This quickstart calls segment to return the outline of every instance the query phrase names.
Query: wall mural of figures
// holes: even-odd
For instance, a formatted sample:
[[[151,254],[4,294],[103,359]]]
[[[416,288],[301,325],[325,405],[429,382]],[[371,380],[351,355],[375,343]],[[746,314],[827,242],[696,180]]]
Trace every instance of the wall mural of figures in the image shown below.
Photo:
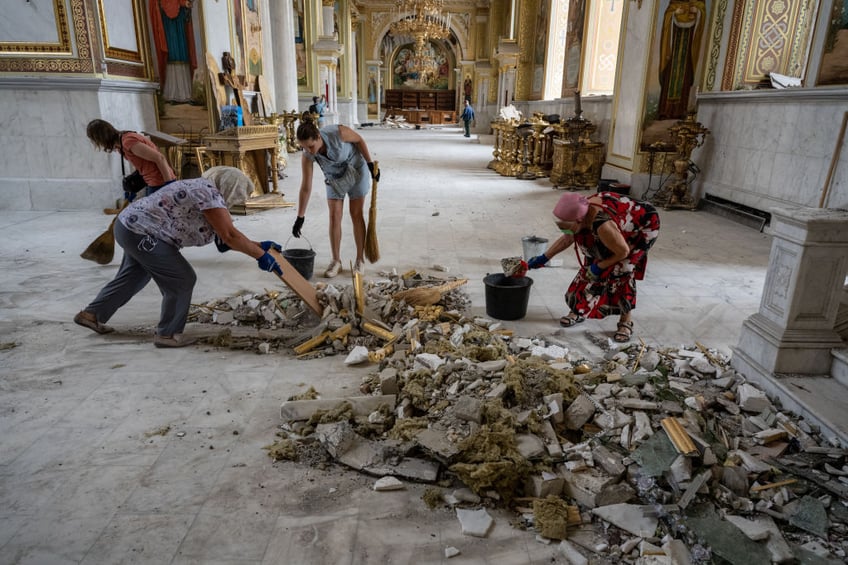
[[[580,88],[580,76],[583,47],[583,39],[586,15],[586,0],[570,0],[568,15],[563,77],[562,96],[566,97],[571,95]]]
[[[848,85],[848,0],[835,0],[833,6],[829,22],[820,71],[817,83],[819,85]]]
[[[537,14],[534,50],[533,77],[532,86],[531,99],[538,100],[543,99],[544,75],[544,66],[546,57],[550,6],[549,8],[550,0],[542,0],[540,3],[540,8]]]
[[[656,31],[653,42],[648,70],[641,149],[646,151],[651,144],[658,142],[671,142],[667,129],[681,119],[685,118],[689,110],[695,108],[696,98],[704,66],[704,55],[712,0],[660,0],[657,14]]]
[[[296,65],[297,83],[299,87],[303,86],[307,86],[307,66],[305,42],[305,34],[304,4],[303,0],[292,0],[294,7],[294,31],[295,45]]]
[[[192,4],[192,0],[150,0],[148,7],[149,22],[153,40],[153,46],[156,57],[158,74],[164,100],[169,102],[190,103],[194,97],[192,83],[197,66],[197,62]]]
[[[244,49],[246,74],[255,77],[263,74],[262,52],[261,23],[261,17],[257,0],[244,0],[245,2],[243,13],[244,14],[245,38],[245,47]]]
[[[405,44],[397,50],[390,67],[392,74],[392,88],[429,89],[447,90],[449,86],[451,62],[450,56],[444,46],[428,41],[427,48],[437,65],[436,72],[432,75],[421,77],[414,67],[413,60],[415,45],[411,43]]]

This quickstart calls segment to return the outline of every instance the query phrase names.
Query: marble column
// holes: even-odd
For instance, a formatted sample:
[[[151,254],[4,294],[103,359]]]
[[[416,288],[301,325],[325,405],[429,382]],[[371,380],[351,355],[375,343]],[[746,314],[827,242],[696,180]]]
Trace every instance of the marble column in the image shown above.
[[[832,349],[845,346],[835,328],[837,313],[848,268],[848,212],[842,210],[803,208],[772,208],[773,243],[759,312],[751,316],[744,322],[738,346],[734,350],[732,365],[748,378],[763,383],[790,375],[828,375],[832,369]]]
[[[292,2],[288,1],[268,2],[271,20],[272,40],[272,57],[274,69],[274,76],[275,106],[277,112],[297,111],[298,107],[298,96],[296,58],[294,47],[294,14]]]

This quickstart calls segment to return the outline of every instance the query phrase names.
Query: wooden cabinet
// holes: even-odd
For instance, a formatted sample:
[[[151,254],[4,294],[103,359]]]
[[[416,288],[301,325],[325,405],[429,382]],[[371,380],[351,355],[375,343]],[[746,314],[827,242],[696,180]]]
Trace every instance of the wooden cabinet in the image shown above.
[[[456,90],[407,90],[391,89],[386,91],[385,96],[385,107],[392,109],[409,109],[448,112],[456,112],[455,101]]]

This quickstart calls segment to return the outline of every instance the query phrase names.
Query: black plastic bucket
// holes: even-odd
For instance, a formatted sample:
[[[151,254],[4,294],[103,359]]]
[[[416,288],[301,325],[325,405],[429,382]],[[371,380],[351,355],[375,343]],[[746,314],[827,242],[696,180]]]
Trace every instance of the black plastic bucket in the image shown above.
[[[316,254],[310,245],[310,249],[293,249],[285,248],[280,254],[307,280],[312,278],[314,267],[314,261]]]
[[[525,317],[529,300],[530,290],[534,280],[528,277],[507,277],[501,272],[484,276],[486,307],[487,316],[501,320],[516,320]]]

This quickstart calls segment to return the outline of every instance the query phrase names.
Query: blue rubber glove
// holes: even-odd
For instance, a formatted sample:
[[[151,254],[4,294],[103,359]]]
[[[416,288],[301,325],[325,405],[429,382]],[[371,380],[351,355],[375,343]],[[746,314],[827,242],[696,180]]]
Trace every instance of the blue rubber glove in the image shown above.
[[[604,269],[600,268],[597,263],[592,263],[587,270],[587,275],[589,279],[594,280],[598,280],[603,276]]]
[[[230,250],[231,248],[221,240],[217,234],[214,237],[214,242],[217,249],[220,253],[223,253]]]
[[[278,252],[282,252],[282,248],[281,245],[273,241],[267,240],[269,241],[263,241],[259,244],[263,251],[267,252],[272,249]]]
[[[266,252],[262,256],[257,259],[259,269],[264,271],[273,272],[279,276],[282,276],[282,269],[276,261],[271,255]]]
[[[537,269],[545,266],[550,259],[544,254],[542,254],[531,258],[527,263],[530,269]]]

